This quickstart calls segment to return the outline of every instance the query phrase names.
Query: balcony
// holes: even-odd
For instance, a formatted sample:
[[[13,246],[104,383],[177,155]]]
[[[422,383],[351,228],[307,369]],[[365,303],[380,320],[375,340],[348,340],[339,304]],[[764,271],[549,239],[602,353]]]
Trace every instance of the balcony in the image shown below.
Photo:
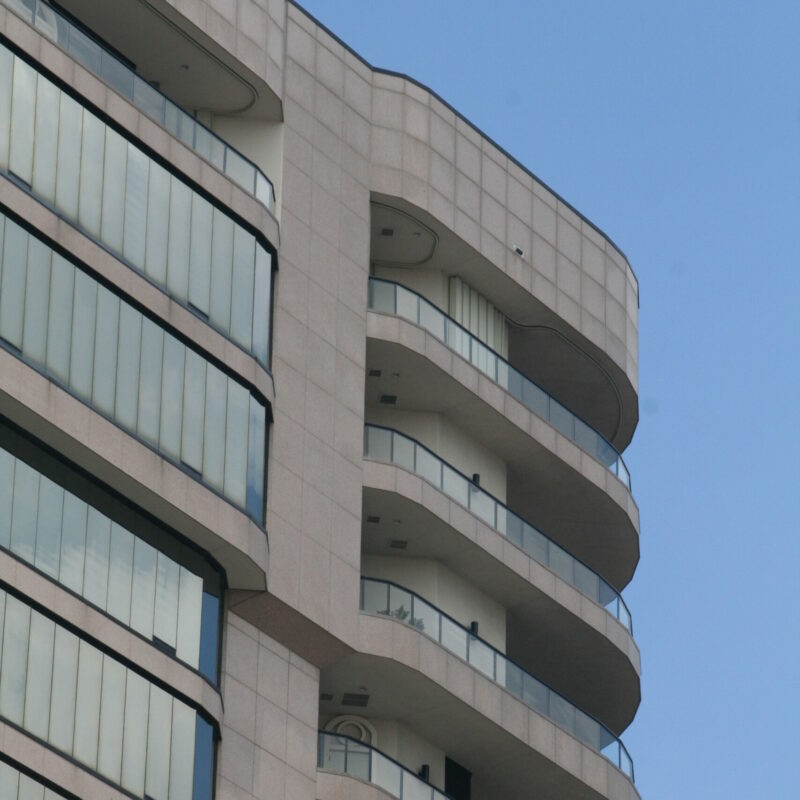
[[[537,561],[547,567],[595,603],[601,606],[628,631],[632,633],[631,615],[619,593],[600,576],[468,478],[416,441],[394,430],[368,424],[365,428],[365,458],[395,465],[419,476],[455,501]]]
[[[64,14],[41,0],[0,0],[6,6],[59,46],[83,66],[105,82],[143,113],[165,129],[254,197],[274,215],[275,199],[273,184],[254,163],[177,105],[147,81],[143,79],[123,60]]]

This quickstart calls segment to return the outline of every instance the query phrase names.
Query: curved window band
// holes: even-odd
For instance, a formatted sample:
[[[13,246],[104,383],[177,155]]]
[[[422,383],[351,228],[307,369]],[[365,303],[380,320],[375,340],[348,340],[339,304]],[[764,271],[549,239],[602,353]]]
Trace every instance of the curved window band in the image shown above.
[[[137,797],[158,800],[211,800],[211,778],[213,767],[213,729],[196,710],[8,592],[0,588],[0,616],[2,636],[0,643],[0,716]]]
[[[34,236],[0,212],[0,338],[12,346],[25,361],[189,473],[263,525],[266,439],[266,407],[243,386]]]
[[[65,796],[45,786],[40,782],[20,771],[7,762],[0,760],[0,797],[4,800],[29,800],[29,798],[37,800],[66,800]]]
[[[56,209],[58,213],[254,357],[265,369],[269,368],[271,317],[271,289],[272,257],[255,236],[83,106],[6,47],[0,44],[0,169],[14,176],[37,198]]]

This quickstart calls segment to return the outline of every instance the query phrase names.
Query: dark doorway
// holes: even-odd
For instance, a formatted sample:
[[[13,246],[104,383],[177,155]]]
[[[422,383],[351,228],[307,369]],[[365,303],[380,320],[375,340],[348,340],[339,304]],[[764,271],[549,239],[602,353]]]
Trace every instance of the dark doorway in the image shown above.
[[[470,800],[471,794],[471,773],[459,764],[451,759],[446,757],[445,764],[445,792],[450,795],[456,800]]]

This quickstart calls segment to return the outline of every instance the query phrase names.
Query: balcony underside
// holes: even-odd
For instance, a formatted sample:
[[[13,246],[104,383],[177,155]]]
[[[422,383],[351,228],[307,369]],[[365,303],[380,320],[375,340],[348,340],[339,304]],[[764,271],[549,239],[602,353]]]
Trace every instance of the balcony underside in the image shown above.
[[[403,472],[394,466],[366,463],[363,518],[380,517],[380,523],[364,523],[362,539],[363,552],[377,555],[438,560],[507,608],[508,656],[609,727],[617,735],[632,721],[640,702],[639,652],[626,630],[603,610],[549,572],[504,538],[478,522],[477,540],[462,534],[446,520],[423,505],[399,493],[369,486],[374,470]],[[393,549],[390,542],[399,539],[407,542],[406,550]]]

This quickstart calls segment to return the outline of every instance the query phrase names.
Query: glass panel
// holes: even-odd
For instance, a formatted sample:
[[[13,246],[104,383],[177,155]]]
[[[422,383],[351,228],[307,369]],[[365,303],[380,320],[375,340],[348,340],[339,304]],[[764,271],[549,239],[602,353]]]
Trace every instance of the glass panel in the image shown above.
[[[115,417],[128,431],[136,431],[137,425],[140,355],[142,324],[142,315],[126,303],[120,303],[119,338],[117,359],[116,394]]]
[[[452,652],[463,660],[467,660],[467,632],[462,628],[447,618],[442,615],[441,622],[441,642],[444,647]]]
[[[402,287],[396,286],[396,314],[416,324],[418,319],[418,297]]]
[[[546,687],[541,683],[529,675],[523,673],[523,689],[522,696],[523,700],[529,707],[533,708],[543,714],[549,715],[548,698],[549,693]]]
[[[169,173],[156,163],[151,162],[149,172],[149,183],[147,199],[147,206],[145,270],[147,275],[162,286],[166,284],[170,196],[171,179]]]
[[[134,548],[132,603],[130,624],[132,628],[151,640],[153,633],[156,583],[157,551],[147,543],[137,538]]]
[[[36,114],[32,184],[35,191],[51,203],[55,202],[56,163],[59,122],[58,118],[60,94],[59,90],[49,81],[43,79],[38,81],[36,104]]]
[[[210,286],[212,229],[213,209],[210,203],[195,193],[192,197],[191,224],[190,263],[189,289],[188,300],[196,308],[208,316],[210,309]]]
[[[37,75],[33,68],[19,58],[15,58],[13,80],[9,166],[10,171],[30,185],[32,180],[33,150],[36,89]]]
[[[14,55],[5,48],[0,48],[0,167],[8,168],[9,143],[10,139],[11,109],[13,78],[13,69]]]
[[[252,350],[257,360],[266,365],[269,359],[270,323],[272,271],[271,266],[271,255],[258,244],[256,250],[254,293],[253,336]]]
[[[370,308],[376,311],[387,313],[394,314],[395,310],[395,285],[377,280],[372,280],[369,287],[370,295]]]
[[[99,745],[97,761],[98,772],[116,783],[120,782],[122,757],[123,725],[125,710],[126,680],[126,667],[105,655],[103,661],[99,737]]]
[[[103,666],[103,656],[101,652],[82,640],[79,647],[78,675],[77,686],[75,728],[73,755],[77,760],[93,769],[97,767],[97,759],[101,692],[99,690],[101,686]]]
[[[574,435],[576,444],[584,450],[592,455],[596,454],[597,448],[598,436],[595,431],[578,418],[574,418]]]
[[[219,651],[219,623],[220,599],[211,594],[204,591],[202,601],[202,620],[199,668],[202,674],[215,684],[218,679],[217,670]]]
[[[370,752],[369,748],[354,741],[348,740],[346,746],[347,750],[346,759],[346,768],[347,774],[357,777],[363,780],[368,781],[370,777]]]
[[[102,286],[97,287],[97,316],[95,332],[93,383],[92,399],[95,407],[109,416],[114,413],[118,341],[119,310],[120,302],[118,297]]]
[[[191,193],[187,186],[172,176],[170,192],[167,288],[179,299],[185,301],[188,297],[189,255],[191,216]]]
[[[155,601],[154,636],[174,650],[177,643],[177,626],[180,568],[177,564],[162,553],[158,553]]]
[[[22,345],[24,303],[25,295],[28,234],[19,226],[7,219],[6,221],[3,248],[3,269],[0,281],[0,336],[21,351]]]
[[[394,433],[392,436],[392,452],[391,459],[393,463],[408,470],[413,472],[415,467],[415,451],[416,447],[414,442],[404,436]]]
[[[247,476],[247,493],[246,508],[251,517],[260,522],[264,515],[264,464],[266,444],[266,408],[253,397],[249,396],[249,429]]]
[[[96,117],[87,111],[83,111],[83,136],[80,154],[80,193],[78,209],[79,224],[96,237],[100,237],[103,188],[103,176],[105,153],[105,125]],[[61,161],[58,168],[61,169]]]
[[[157,800],[163,800],[168,797],[170,752],[172,717],[172,698],[165,691],[154,685],[150,685],[150,700],[148,724],[148,741],[146,761],[146,768],[145,793]]]
[[[139,393],[138,432],[141,437],[153,445],[157,445],[159,440],[163,351],[164,345],[164,332],[149,319],[143,318]]]
[[[578,590],[593,600],[597,600],[599,595],[599,585],[600,581],[599,576],[579,562],[574,561],[574,584]]]
[[[473,514],[485,521],[488,525],[494,527],[495,523],[495,501],[488,495],[473,485],[470,489],[469,498],[469,507]]]
[[[388,614],[389,609],[388,592],[388,586],[385,582],[366,579],[362,581],[362,609],[367,612],[374,613]]]
[[[248,350],[252,343],[253,303],[255,248],[255,237],[236,225],[234,233],[231,320],[230,332],[232,339]]]
[[[79,184],[81,168],[82,134],[84,112],[80,105],[66,94],[62,92],[60,102],[60,115],[56,193],[56,207],[74,219],[78,215]],[[89,159],[98,159],[97,151],[86,154]],[[98,185],[98,199],[100,194]]]
[[[199,661],[201,622],[203,591],[203,579],[181,566],[180,575],[178,606],[177,636],[176,656],[197,669]]]
[[[198,715],[196,721],[195,754],[193,784],[193,800],[209,800],[212,796],[214,780],[213,732],[210,724]]]
[[[69,378],[75,268],[61,256],[55,253],[52,258],[51,285],[49,296],[49,307],[46,364],[49,372],[66,384]]]
[[[134,549],[134,536],[115,522],[111,522],[110,554],[108,594],[106,609],[108,613],[126,625],[130,623],[130,617],[132,590],[132,580]]]
[[[225,450],[227,394],[227,378],[222,372],[212,365],[208,365],[206,372],[205,402],[206,410],[204,428],[204,443],[202,473],[205,480],[212,486],[222,492],[223,487]]]
[[[23,722],[29,638],[30,609],[11,595],[6,595],[5,621],[3,637],[2,666],[0,670],[0,715],[20,726]]]
[[[420,316],[420,324],[437,338],[444,342],[445,334],[445,318],[441,311],[425,301],[419,300]]]
[[[470,489],[471,485],[464,477],[448,466],[443,463],[443,482],[442,486],[443,492],[464,506],[468,506]]]
[[[549,545],[549,565],[552,570],[563,579],[569,583],[573,583],[574,575],[573,570],[575,563],[574,559],[567,553],[552,542]]]
[[[22,461],[17,460],[15,476],[11,531],[11,551],[29,563],[34,563],[34,552],[37,522],[39,479],[39,474]]]
[[[86,533],[88,508],[86,504],[70,493],[65,493],[64,504],[59,580],[63,585],[79,594],[83,593],[83,580],[85,564]]]
[[[75,271],[75,277],[69,385],[82,397],[87,400],[91,397],[97,290],[98,284],[82,271]]]
[[[35,566],[50,576],[57,579],[59,574],[59,568],[64,491],[61,487],[42,475],[40,479],[36,542]]]
[[[79,648],[78,638],[59,626],[55,630],[54,663],[52,685],[52,701],[50,713],[49,735],[48,740],[52,745],[66,753],[72,753],[77,683]]]
[[[551,398],[550,401],[550,413],[549,417],[550,423],[566,437],[572,439],[574,438],[574,416],[561,404]]]
[[[563,698],[551,691],[550,694],[550,703],[549,716],[559,725],[569,731],[574,731],[575,727],[575,708]]]
[[[233,221],[222,212],[215,208],[213,214],[210,314],[211,320],[223,330],[228,330],[231,319],[231,293],[234,225]]]
[[[132,99],[133,95],[133,76],[130,70],[117,59],[104,50],[102,54],[100,75],[104,80],[108,84],[127,99]]]
[[[403,777],[403,800],[430,800],[432,791],[430,786],[406,771]]]
[[[159,122],[163,122],[164,114],[164,96],[142,79],[134,75],[133,96],[133,103],[149,117]]]
[[[194,769],[195,725],[196,712],[176,699],[173,703],[172,733],[170,761],[169,800],[192,800],[192,781]]]
[[[433,484],[437,487],[441,485],[441,461],[434,456],[422,447],[416,446],[416,473]]]
[[[469,642],[469,663],[494,681],[494,653],[492,649],[480,640],[474,637],[470,637]]]
[[[199,473],[203,470],[203,444],[205,392],[206,380],[206,362],[201,356],[192,350],[187,349],[185,359],[185,369],[183,393],[183,418],[181,452],[181,460]]]
[[[102,51],[100,46],[78,28],[74,25],[70,27],[69,48],[69,52],[79,61],[97,75],[101,75],[102,57]]]
[[[4,762],[0,761],[0,796],[9,800],[15,800],[17,796],[20,773],[15,769]]]
[[[523,404],[543,418],[548,419],[548,395],[539,388],[529,381],[524,380],[522,390],[522,398]]]
[[[126,176],[128,145],[125,139],[110,128],[106,126],[105,137],[105,157],[104,164],[101,233],[102,241],[117,252],[122,252],[123,241]]]
[[[224,489],[226,496],[240,505],[244,505],[246,500],[246,477],[248,448],[249,392],[235,381],[228,379],[228,396],[226,430],[225,466]]]
[[[124,221],[123,255],[138,268],[144,270],[145,260],[147,204],[150,160],[137,148],[128,142]]]
[[[179,462],[180,456],[184,371],[184,361],[186,349],[176,338],[168,334],[164,334],[164,350],[161,401],[160,400],[161,418],[159,442],[159,448]]]
[[[44,786],[26,775],[20,774],[19,785],[19,792],[17,800],[44,800],[45,796],[45,791]]]
[[[27,677],[25,696],[24,729],[43,740],[48,736],[51,687],[53,665],[55,624],[38,612],[32,612],[30,620],[30,644],[28,656]]]
[[[539,532],[527,524],[523,524],[523,547],[530,555],[541,563],[547,565],[549,564],[549,544],[547,539]]]
[[[9,548],[10,544],[14,478],[15,458],[4,450],[0,449],[0,547]],[[2,620],[0,616],[0,631],[2,628]]]
[[[395,797],[400,797],[402,777],[402,770],[400,766],[378,752],[372,750],[372,782],[387,792]]]
[[[83,596],[90,602],[102,609],[106,609],[107,597],[110,542],[110,520],[91,506],[88,511],[86,546],[86,558]]]
[[[438,640],[440,635],[439,627],[440,621],[440,615],[437,610],[419,598],[414,597],[413,616],[411,620],[411,624],[420,631],[432,638]]]
[[[407,624],[410,622],[411,612],[412,598],[410,593],[393,585],[389,585],[389,607],[391,616],[398,620]]]
[[[150,686],[146,680],[132,671],[128,671],[126,689],[121,779],[122,786],[137,796],[144,795],[145,779],[145,760],[147,748],[147,732]]]
[[[23,344],[22,348],[26,357],[39,365],[44,365],[46,360],[46,351],[50,281],[50,264],[51,250],[31,236],[28,247],[28,261],[27,280],[25,290],[25,308],[24,313]]]
[[[391,463],[392,441],[392,432],[386,429],[369,426],[366,429],[366,456],[373,459]]]

